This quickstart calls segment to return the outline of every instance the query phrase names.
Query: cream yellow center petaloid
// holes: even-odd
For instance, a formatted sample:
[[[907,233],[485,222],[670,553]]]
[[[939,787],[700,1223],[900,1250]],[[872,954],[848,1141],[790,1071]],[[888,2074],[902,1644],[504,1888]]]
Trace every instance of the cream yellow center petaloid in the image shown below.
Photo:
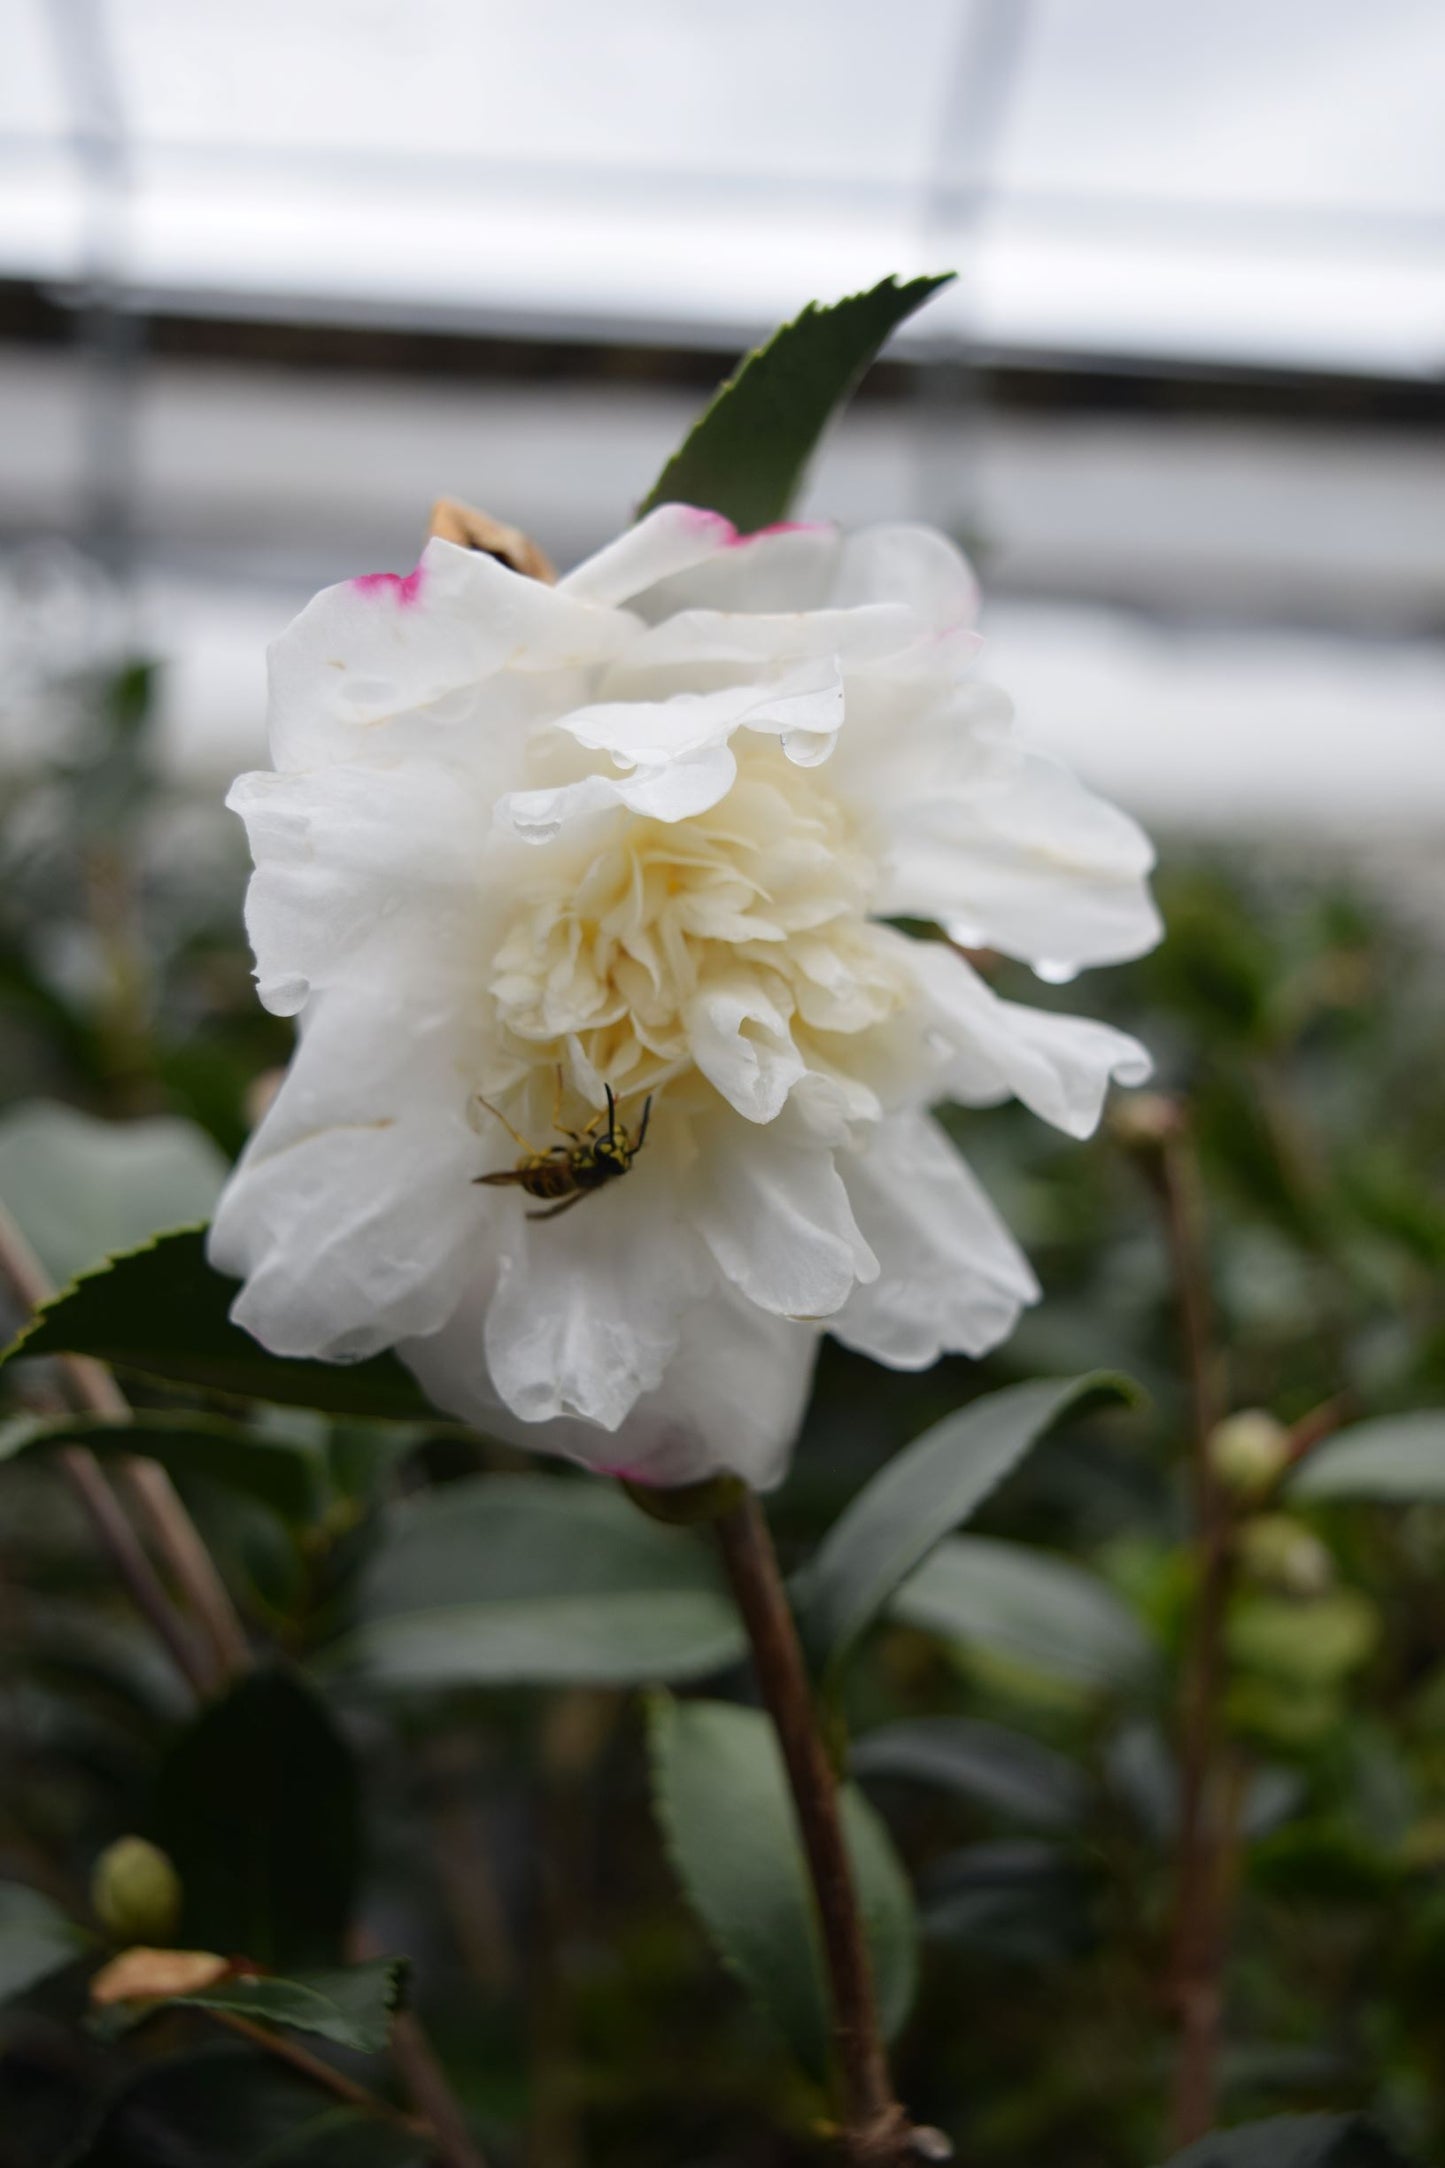
[[[892,935],[867,918],[876,872],[819,770],[795,768],[774,744],[744,749],[736,784],[705,816],[672,824],[623,814],[593,857],[549,866],[519,900],[495,956],[490,985],[507,1071],[496,1087],[510,1092],[553,1076],[560,1062],[570,1085],[596,1106],[607,1084],[625,1106],[650,1093],[693,1101],[704,1086],[693,1053],[698,1009],[723,988],[743,1010],[755,1002],[783,1020],[800,1053],[815,1050],[821,1067],[837,1067],[837,1044],[886,1020],[907,995]]]

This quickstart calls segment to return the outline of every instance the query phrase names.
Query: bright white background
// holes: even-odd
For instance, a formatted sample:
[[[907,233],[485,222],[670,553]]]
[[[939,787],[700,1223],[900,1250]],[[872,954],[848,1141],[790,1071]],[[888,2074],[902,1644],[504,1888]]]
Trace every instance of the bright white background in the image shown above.
[[[0,274],[66,291],[100,273],[137,302],[193,312],[685,344],[742,344],[797,307],[897,271],[956,266],[962,276],[913,333],[916,351],[1157,369],[1217,364],[1438,385],[1445,359],[1445,10],[1432,0],[952,0],[546,0],[520,9],[510,0],[0,0]],[[1028,726],[1153,820],[1233,832],[1304,832],[1437,856],[1445,825],[1445,469],[1440,427],[1385,431],[1341,419],[1304,428],[1173,415],[1013,415],[974,427],[906,405],[859,410],[814,477],[813,507],[847,518],[930,516],[984,536],[997,672],[1016,688]],[[223,360],[143,364],[126,410],[124,460],[146,637],[173,659],[167,720],[177,759],[202,777],[259,755],[263,643],[319,580],[411,559],[429,498],[448,489],[531,527],[565,560],[624,521],[695,402],[645,387],[395,381],[233,367]],[[7,540],[84,529],[96,455],[120,457],[92,379],[71,355],[0,345],[0,524]]]

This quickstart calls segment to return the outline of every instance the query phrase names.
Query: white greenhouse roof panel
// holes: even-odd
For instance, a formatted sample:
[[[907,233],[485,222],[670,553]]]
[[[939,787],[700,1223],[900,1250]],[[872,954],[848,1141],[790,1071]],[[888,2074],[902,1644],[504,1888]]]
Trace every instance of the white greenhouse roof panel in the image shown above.
[[[919,341],[970,334],[999,349],[1427,376],[1445,367],[1445,15],[1434,1],[1217,0],[1209,10],[1162,9],[1152,0],[756,0],[706,10],[670,0],[622,0],[608,12],[571,0],[524,12],[462,0],[412,0],[402,9],[356,0],[253,0],[245,10],[197,7],[192,0],[0,0],[9,65],[0,94],[0,275],[72,281],[104,265],[142,297],[182,307],[724,342],[760,331],[812,294],[835,295],[885,274],[957,266],[961,280],[916,327]]]

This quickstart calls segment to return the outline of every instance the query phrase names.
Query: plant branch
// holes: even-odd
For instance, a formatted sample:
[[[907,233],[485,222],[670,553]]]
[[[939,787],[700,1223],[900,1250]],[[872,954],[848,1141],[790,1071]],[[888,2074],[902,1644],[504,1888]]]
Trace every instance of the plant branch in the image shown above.
[[[121,1461],[117,1477],[147,1523],[157,1545],[206,1634],[213,1660],[200,1690],[206,1691],[247,1669],[250,1655],[243,1626],[217,1569],[168,1474],[159,1465],[136,1456]],[[115,1423],[129,1422],[132,1410],[109,1372],[100,1364],[85,1356],[63,1355],[56,1360],[74,1406]],[[24,1308],[33,1311],[50,1299],[56,1291],[17,1226],[0,1205],[0,1271]],[[114,1494],[94,1455],[82,1448],[66,1449],[72,1484],[76,1484],[74,1454],[83,1453],[108,1496]],[[130,1587],[131,1580],[114,1550],[111,1525],[96,1523]],[[84,1493],[88,1510],[96,1517],[99,1493],[91,1482]],[[173,1647],[172,1635],[166,1634],[167,1647]]]
[[[1211,1460],[1211,1438],[1225,1412],[1221,1361],[1216,1340],[1200,1173],[1192,1141],[1182,1119],[1163,1137],[1158,1160],[1158,1182],[1182,1327],[1191,1404],[1190,1455],[1193,1537],[1198,1563],[1198,1588],[1186,1658],[1181,1715],[1181,1766],[1176,1898],[1169,1985],[1180,2033],[1173,2102],[1174,2141],[1182,2148],[1208,2131],[1215,2121],[1222,2022],[1222,1986],[1234,1840],[1224,1823],[1218,1791],[1222,1757],[1221,1714],[1224,1683],[1224,1633],[1233,1568],[1231,1505]]]
[[[405,2007],[393,2013],[390,2035],[391,2056],[410,2100],[427,2127],[441,2168],[487,2168],[486,2161],[472,2138],[442,2064],[418,2017]],[[380,1945],[364,1926],[355,1927],[348,1938],[349,1954],[354,1962],[364,1962],[380,1954]]]
[[[750,1641],[759,1689],[779,1739],[816,1901],[829,1984],[834,2060],[843,2120],[842,2139],[851,2160],[861,2168],[941,2156],[926,2149],[936,2134],[914,2131],[893,2092],[857,1895],[840,1819],[835,1775],[821,1734],[796,1627],[783,1584],[768,1524],[756,1496],[747,1491],[714,1522],[724,1564]]]
[[[437,2135],[423,2119],[410,2116],[284,2035],[272,2031],[237,2013],[212,2008],[205,2013],[210,2019],[289,2066],[348,2105],[363,2110],[430,2142]]]
[[[211,1669],[171,1600],[167,1590],[94,1453],[85,1447],[73,1445],[60,1448],[57,1458],[66,1479],[88,1515],[101,1544],[133,1602],[198,1697],[207,1696],[213,1683]]]

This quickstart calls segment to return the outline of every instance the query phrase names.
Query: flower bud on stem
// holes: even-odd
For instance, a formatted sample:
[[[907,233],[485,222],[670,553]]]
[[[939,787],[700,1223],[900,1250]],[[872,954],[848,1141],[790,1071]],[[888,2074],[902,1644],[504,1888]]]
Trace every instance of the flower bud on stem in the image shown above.
[[[842,2118],[841,2141],[855,2168],[891,2168],[891,2164],[949,2157],[938,2133],[914,2130],[893,2092],[855,1884],[839,1817],[836,1779],[818,1720],[801,1649],[765,1515],[754,1493],[746,1491],[713,1520],[722,1556],[750,1642],[760,1693],[776,1730],[792,1794],[817,1907],[830,1996],[835,2070]]]

